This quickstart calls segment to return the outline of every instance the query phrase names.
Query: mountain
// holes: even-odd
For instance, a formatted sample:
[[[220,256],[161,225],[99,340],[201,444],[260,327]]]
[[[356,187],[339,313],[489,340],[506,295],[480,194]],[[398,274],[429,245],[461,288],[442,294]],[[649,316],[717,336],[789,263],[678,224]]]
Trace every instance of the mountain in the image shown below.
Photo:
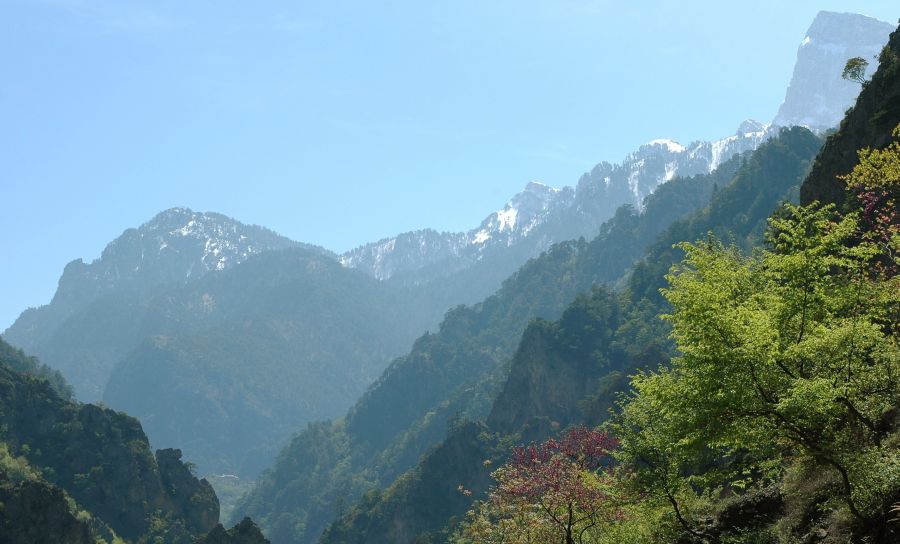
[[[537,317],[555,321],[579,293],[590,291],[594,284],[617,283],[672,222],[699,209],[711,198],[727,199],[736,192],[715,191],[737,177],[758,180],[774,173],[789,185],[796,185],[818,148],[819,140],[807,131],[799,129],[783,137],[790,145],[772,139],[755,161],[743,156],[733,158],[713,173],[672,180],[647,198],[642,212],[626,204],[591,242],[576,241],[557,244],[512,275],[497,293],[474,306],[455,309],[448,314],[437,332],[418,339],[409,354],[394,362],[343,419],[330,424],[315,424],[295,437],[237,511],[238,515],[251,515],[263,525],[274,542],[314,542],[339,505],[365,496],[369,490],[388,487],[427,451],[445,438],[448,426],[459,417],[486,418],[506,376],[503,372],[529,322]],[[748,206],[755,200],[744,194],[738,206]],[[745,220],[737,209],[732,220]]]
[[[56,297],[46,306],[25,312],[3,336],[8,342],[27,347],[73,382],[81,399],[97,399],[140,418],[154,446],[179,447],[203,470],[252,476],[270,462],[280,444],[305,422],[338,416],[375,380],[391,359],[404,351],[444,309],[433,309],[416,290],[383,282],[341,265],[333,254],[313,246],[295,243],[260,227],[248,226],[221,215],[173,208],[135,229],[130,229],[108,245],[99,259],[87,265],[77,260],[64,271]]]
[[[75,339],[68,320],[80,312],[90,311],[92,306],[102,305],[111,297],[128,298],[133,305],[137,305],[162,289],[186,283],[210,272],[229,269],[258,253],[302,245],[257,226],[245,225],[220,214],[195,212],[181,207],[162,212],[140,227],[129,229],[105,247],[99,259],[87,264],[80,259],[71,262],[65,267],[52,301],[47,305],[25,311],[3,335],[8,342],[35,355],[63,373],[74,387],[78,398],[99,401],[109,372],[122,350],[112,346],[97,350],[95,345],[84,351],[74,349],[77,344],[88,344],[88,338]],[[120,320],[123,316],[117,313],[104,315],[100,321]],[[97,331],[106,336],[108,331]]]
[[[583,175],[575,187],[554,188],[535,182],[530,183],[501,209],[487,216],[479,226],[465,232],[449,233],[427,229],[404,233],[358,247],[341,255],[341,262],[349,267],[357,268],[379,279],[391,279],[403,283],[421,284],[458,275],[469,269],[482,269],[468,274],[458,287],[451,282],[452,295],[443,300],[447,304],[472,303],[492,293],[502,281],[525,261],[559,241],[595,236],[599,227],[620,205],[629,203],[639,209],[645,197],[662,184],[676,176],[684,177],[710,172],[735,154],[754,149],[775,132],[769,127],[801,125],[820,131],[836,127],[861,90],[858,84],[839,77],[848,58],[860,56],[870,61],[869,74],[877,67],[876,57],[887,41],[894,25],[857,14],[822,11],[816,16],[798,50],[793,75],[782,105],[770,126],[749,119],[741,124],[733,135],[711,142],[694,142],[686,146],[668,139],[653,140],[627,156],[618,165],[603,161]],[[493,274],[484,269],[503,272]]]
[[[203,470],[252,476],[268,464],[281,444],[299,427],[311,421],[330,418],[344,411],[418,335],[423,308],[409,292],[344,267],[327,255],[301,248],[262,253],[231,269],[204,277],[149,300],[142,320],[141,341],[117,361],[104,391],[104,402],[139,418],[155,446],[183,448]]]
[[[784,100],[773,122],[777,126],[804,125],[816,130],[824,130],[835,127],[843,119],[846,109],[853,104],[860,90],[858,83],[845,80],[840,77],[847,60],[853,57],[861,57],[870,63],[866,74],[871,75],[877,67],[876,59],[896,26],[885,22],[858,14],[821,11],[817,15],[799,46],[792,78]]]
[[[715,192],[706,208],[672,224],[635,267],[620,298],[600,289],[576,299],[557,322],[535,321],[525,331],[485,423],[452,424],[444,441],[424,455],[418,464],[382,491],[368,493],[356,506],[337,518],[318,541],[323,544],[375,542],[455,542],[452,529],[471,507],[471,499],[484,499],[491,469],[508,456],[509,444],[543,440],[570,425],[595,425],[607,418],[619,394],[630,386],[625,376],[641,369],[653,370],[673,354],[671,345],[666,349],[669,328],[653,318],[660,313],[674,313],[658,292],[666,283],[665,275],[685,254],[673,244],[707,238],[712,233],[748,253],[760,247],[768,219],[790,213],[775,206],[784,199],[812,201],[811,194],[825,195],[830,202],[843,203],[849,213],[861,204],[830,198],[831,194],[844,189],[836,175],[845,175],[855,164],[856,153],[847,151],[869,145],[884,147],[900,121],[900,111],[895,107],[900,73],[900,30],[882,54],[880,68],[834,135],[816,156],[819,142],[798,128],[762,146],[742,167],[732,182]],[[646,518],[659,542],[755,541],[895,542],[897,532],[887,508],[897,500],[900,483],[894,473],[887,478],[882,513],[854,519],[836,514],[842,503],[835,498],[838,476],[821,474],[835,469],[826,462],[815,468],[788,468],[774,484],[766,477],[760,487],[728,492],[693,521],[695,529],[678,527],[670,539],[658,534],[661,518]],[[695,457],[687,458],[685,469],[696,485],[731,461],[723,458],[708,467]],[[897,418],[889,417],[877,431],[897,436]],[[896,458],[896,444],[878,449],[880,455]],[[723,391],[714,380],[712,395],[716,404]],[[632,535],[628,541],[650,541],[650,535]],[[665,426],[665,421],[650,419],[648,429]],[[882,217],[897,229],[897,218],[887,213]],[[774,458],[783,466],[792,456],[780,457],[783,447]],[[885,169],[881,177],[891,183],[896,176]],[[653,465],[654,461],[642,456],[637,463]],[[849,463],[863,460],[858,449]],[[664,510],[671,516],[671,505],[663,498]],[[709,449],[709,442],[700,442],[700,449]],[[656,410],[666,412],[666,405],[656,405]],[[797,482],[799,470],[807,475]],[[721,286],[709,285],[713,293]],[[854,234],[850,243],[860,243]]]

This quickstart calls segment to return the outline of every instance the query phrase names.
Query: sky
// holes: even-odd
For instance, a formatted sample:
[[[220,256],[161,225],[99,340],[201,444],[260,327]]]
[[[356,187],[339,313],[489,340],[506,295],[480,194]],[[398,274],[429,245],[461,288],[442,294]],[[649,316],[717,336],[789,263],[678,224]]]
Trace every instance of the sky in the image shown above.
[[[0,243],[7,260],[0,268],[0,332],[25,308],[49,303],[64,265],[74,259],[94,260],[109,241],[173,205],[218,212],[272,229],[291,238],[341,251],[400,232],[428,227],[450,231],[470,230],[530,181],[569,186],[600,160],[617,162],[642,143],[665,136],[685,143],[731,135],[744,118],[770,121],[784,97],[798,46],[818,10],[853,11],[896,23],[900,11],[896,1],[652,1],[528,0],[232,2],[217,0],[135,2],[128,0],[0,0]]]

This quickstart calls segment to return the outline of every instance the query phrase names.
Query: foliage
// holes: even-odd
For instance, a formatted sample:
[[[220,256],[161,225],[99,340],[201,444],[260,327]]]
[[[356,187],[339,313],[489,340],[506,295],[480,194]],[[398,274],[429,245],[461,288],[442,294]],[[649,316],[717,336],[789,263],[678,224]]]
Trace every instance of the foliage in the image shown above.
[[[42,484],[32,489],[51,487],[68,495],[90,514],[89,520],[99,519],[125,538],[136,539],[149,529],[151,513],[161,509],[169,519],[182,521],[192,532],[203,532],[214,526],[218,516],[218,504],[209,485],[194,478],[179,459],[180,452],[160,451],[155,458],[137,420],[116,412],[88,404],[77,404],[60,397],[48,382],[19,373],[0,364],[0,438],[8,449],[7,468],[16,465],[10,459],[26,459],[33,472],[40,475]],[[27,502],[29,495],[14,492],[16,496]],[[9,471],[13,474],[23,474],[22,470]]]
[[[848,59],[842,72],[841,77],[846,80],[856,82],[862,84],[866,82],[865,76],[866,70],[869,64],[868,61],[861,57],[854,57],[849,59]]]
[[[47,380],[58,394],[63,398],[68,399],[72,399],[73,393],[71,386],[67,383],[60,372],[52,369],[42,363],[35,357],[26,355],[23,351],[15,348],[0,338],[0,365],[4,365],[18,372],[26,374]]]
[[[741,489],[778,478],[785,464],[804,464],[834,474],[837,484],[828,507],[844,507],[860,526],[883,523],[889,502],[900,489],[900,452],[889,444],[894,428],[893,415],[900,402],[900,352],[896,339],[900,293],[894,249],[898,232],[895,209],[872,206],[840,216],[832,206],[788,206],[770,220],[767,249],[748,256],[712,237],[698,244],[681,244],[687,257],[667,276],[671,286],[663,291],[673,310],[668,316],[679,353],[670,367],[634,376],[634,393],[625,404],[616,429],[622,439],[622,457],[634,471],[636,485],[650,497],[670,503],[683,529],[697,534],[696,514],[679,507],[697,496],[697,489]],[[861,165],[850,175],[851,187],[882,191],[896,184],[885,164],[895,164],[894,148],[879,152],[861,152]]]
[[[602,531],[605,525],[622,518],[618,500],[610,495],[613,482],[606,468],[610,453],[617,445],[607,434],[580,427],[570,430],[558,440],[551,439],[543,443],[515,449],[509,462],[494,472],[493,476],[497,483],[486,501],[478,504],[470,514],[463,533],[474,543],[541,543],[560,542],[565,544],[584,543],[587,535]]]

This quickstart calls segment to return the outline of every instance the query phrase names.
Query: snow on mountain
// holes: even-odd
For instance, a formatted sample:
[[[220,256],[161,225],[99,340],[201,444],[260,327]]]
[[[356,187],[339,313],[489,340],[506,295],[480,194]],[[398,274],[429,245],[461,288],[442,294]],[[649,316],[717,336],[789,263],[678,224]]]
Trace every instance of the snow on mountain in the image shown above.
[[[173,281],[182,281],[200,276],[208,272],[229,268],[260,252],[297,246],[298,244],[265,228],[241,223],[222,214],[195,212],[186,208],[171,208],[160,213],[139,227],[128,229],[105,247],[100,258],[90,263],[77,260],[68,265],[60,283],[60,290],[64,289],[67,279],[77,277],[80,283],[90,278],[96,289],[107,290],[134,284],[156,284]]]
[[[655,139],[641,146],[618,164],[602,162],[583,175],[575,187],[556,189],[532,182],[501,209],[487,217],[479,227],[464,233],[441,233],[431,230],[409,232],[349,251],[340,258],[345,266],[358,268],[383,280],[402,274],[420,282],[465,268],[502,248],[520,248],[516,258],[527,259],[556,242],[581,236],[591,237],[621,204],[629,204],[640,210],[645,198],[660,185],[678,176],[688,176],[711,172],[734,155],[755,149],[781,126],[804,125],[816,130],[831,128],[838,123],[859,92],[859,84],[843,81],[840,76],[847,58],[860,56],[870,61],[870,71],[875,69],[875,57],[886,42],[893,25],[860,15],[823,12],[818,14],[800,45],[792,79],[783,103],[771,126],[748,119],[732,135],[715,141],[698,141],[685,145],[670,139]]]
[[[149,293],[161,285],[182,283],[205,274],[230,268],[260,252],[302,246],[265,228],[244,224],[220,214],[195,212],[185,208],[173,208],[160,213],[139,227],[128,229],[106,246],[99,258],[89,263],[77,258],[65,267],[51,304],[25,311],[3,335],[19,347],[29,350],[41,341],[38,334],[49,334],[70,315],[112,292]]]
[[[877,57],[886,43],[895,25],[857,14],[822,11],[817,15],[799,46],[792,78],[783,102],[772,124],[781,126],[802,125],[815,130],[823,130],[836,126],[843,117],[847,108],[853,105],[860,89],[859,83],[842,80],[841,74],[847,59],[860,56],[869,62],[868,75],[874,72],[878,65]]]

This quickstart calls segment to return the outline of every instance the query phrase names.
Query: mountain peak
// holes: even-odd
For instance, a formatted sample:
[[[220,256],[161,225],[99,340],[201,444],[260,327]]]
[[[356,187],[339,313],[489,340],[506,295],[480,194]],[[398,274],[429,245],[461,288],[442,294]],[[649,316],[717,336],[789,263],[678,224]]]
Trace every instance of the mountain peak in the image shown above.
[[[817,130],[825,130],[836,126],[843,117],[847,108],[853,105],[860,90],[858,83],[842,80],[841,74],[847,59],[854,57],[861,57],[870,61],[868,73],[873,73],[877,65],[876,59],[894,29],[894,25],[860,14],[820,11],[799,44],[793,75],[784,100],[772,124],[780,126],[802,125]]]
[[[757,121],[753,119],[747,119],[741,123],[735,134],[739,136],[744,135],[764,132],[768,129],[769,125]]]
[[[550,193],[557,192],[560,190],[558,189],[537,181],[530,181],[524,188],[523,192],[536,193]]]
[[[645,145],[652,146],[658,146],[665,147],[669,152],[674,153],[680,153],[684,152],[686,148],[674,140],[662,138],[664,139],[655,139],[649,142]]]

